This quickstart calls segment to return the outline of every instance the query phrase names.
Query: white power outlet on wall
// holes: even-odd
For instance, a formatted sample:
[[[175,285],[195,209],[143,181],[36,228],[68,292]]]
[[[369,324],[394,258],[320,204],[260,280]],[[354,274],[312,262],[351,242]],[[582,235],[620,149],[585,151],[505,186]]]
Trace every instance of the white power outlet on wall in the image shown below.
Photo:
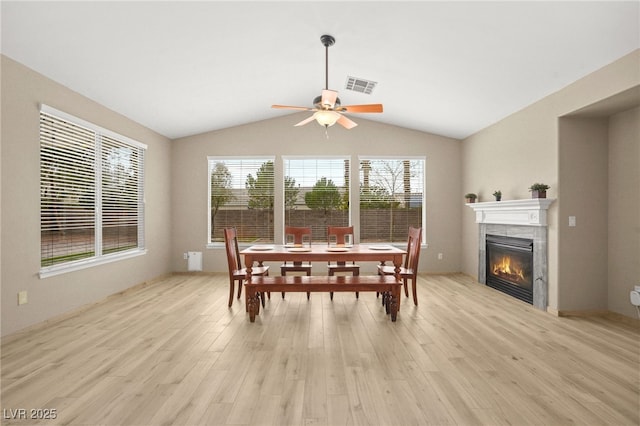
[[[28,304],[28,295],[26,290],[22,291],[21,290],[18,294],[18,305]]]

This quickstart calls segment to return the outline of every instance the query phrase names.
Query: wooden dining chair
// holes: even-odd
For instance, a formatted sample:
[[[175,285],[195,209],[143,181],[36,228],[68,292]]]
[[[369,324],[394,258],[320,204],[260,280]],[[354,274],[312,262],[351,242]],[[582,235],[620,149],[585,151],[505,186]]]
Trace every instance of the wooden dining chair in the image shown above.
[[[238,281],[238,289],[237,298],[241,298],[243,283],[246,278],[247,269],[242,267],[237,238],[237,232],[235,228],[226,228],[223,230],[224,234],[225,246],[228,263],[230,287],[228,306],[231,308],[233,301],[235,282]],[[268,276],[269,266],[258,265],[257,267],[252,267],[252,275],[257,276]],[[263,308],[265,303],[264,296],[264,292],[261,296]],[[246,302],[244,307],[247,307]]]
[[[304,246],[311,247],[312,235],[312,231],[311,227],[301,227],[285,226],[285,245]],[[282,276],[286,276],[287,272],[305,272],[307,276],[311,276],[312,262],[285,261],[280,267]],[[282,298],[284,299],[286,293],[282,291]],[[307,293],[307,299],[310,299],[310,293]]]
[[[408,297],[408,280],[411,280],[413,300],[415,305],[418,306],[416,284],[419,258],[421,247],[422,232],[421,227],[418,228],[410,227],[408,232],[407,251],[404,264],[400,270],[400,276],[402,279],[404,284],[405,296]],[[378,264],[378,275],[395,275],[395,266],[382,264]]]
[[[327,237],[329,246],[344,246],[349,243],[353,244],[353,226],[344,227],[330,226],[327,227]],[[328,275],[333,276],[337,272],[350,272],[354,276],[358,276],[360,271],[360,266],[353,262],[340,261],[336,262],[328,262]],[[333,292],[330,292],[330,297],[333,301]],[[356,292],[356,298],[359,298],[359,292]]]

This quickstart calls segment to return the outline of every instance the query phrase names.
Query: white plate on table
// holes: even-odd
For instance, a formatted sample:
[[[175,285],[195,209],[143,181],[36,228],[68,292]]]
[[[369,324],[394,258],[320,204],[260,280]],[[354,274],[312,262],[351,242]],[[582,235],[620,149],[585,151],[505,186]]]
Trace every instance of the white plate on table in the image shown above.
[[[311,248],[305,247],[287,247],[287,251],[292,252],[307,252],[311,251]]]
[[[372,245],[374,246],[369,246],[370,249],[375,250],[390,250],[394,247],[387,245]]]
[[[271,250],[275,247],[274,246],[268,245],[255,245],[250,247],[250,249],[254,251],[264,251]]]
[[[332,252],[345,252],[349,251],[349,248],[347,247],[331,247],[327,248],[327,251]]]

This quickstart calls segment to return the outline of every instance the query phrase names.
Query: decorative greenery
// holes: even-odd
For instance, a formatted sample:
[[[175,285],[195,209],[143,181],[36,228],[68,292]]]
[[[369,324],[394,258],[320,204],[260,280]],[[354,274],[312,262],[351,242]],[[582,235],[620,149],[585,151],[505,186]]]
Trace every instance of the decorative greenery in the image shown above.
[[[496,190],[495,192],[494,190],[493,196],[498,197],[496,198],[500,198],[502,194],[501,191],[502,190]]]
[[[530,186],[529,191],[545,191],[549,189],[551,187],[547,185],[542,183],[534,183],[534,184]]]
[[[477,194],[473,193],[468,193],[464,195],[465,199],[470,199],[474,200],[477,199]]]

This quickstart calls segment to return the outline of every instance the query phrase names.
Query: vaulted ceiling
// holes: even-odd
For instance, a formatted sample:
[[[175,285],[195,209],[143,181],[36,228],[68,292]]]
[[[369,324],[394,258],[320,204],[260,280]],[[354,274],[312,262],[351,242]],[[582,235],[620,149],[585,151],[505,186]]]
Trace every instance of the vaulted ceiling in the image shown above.
[[[465,137],[550,94],[640,47],[639,2],[590,1],[586,2],[479,2],[330,2],[217,2],[211,1],[189,2],[147,1],[135,2],[2,2],[2,53],[46,76],[172,139],[285,115],[291,111],[270,109],[271,104],[310,106],[325,86],[325,49],[319,40],[322,34],[334,35],[337,44],[329,48],[329,88],[339,91],[342,104],[384,103],[384,114],[351,115],[356,123],[359,117],[456,138]],[[345,84],[349,76],[378,82],[371,95],[345,90]]]

